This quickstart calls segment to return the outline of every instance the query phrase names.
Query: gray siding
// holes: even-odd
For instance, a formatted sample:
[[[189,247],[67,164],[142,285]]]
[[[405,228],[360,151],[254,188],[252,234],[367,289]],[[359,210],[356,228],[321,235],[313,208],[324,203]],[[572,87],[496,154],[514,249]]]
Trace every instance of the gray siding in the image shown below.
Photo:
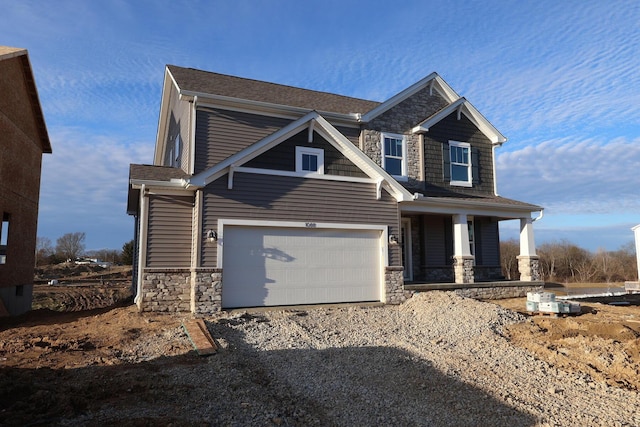
[[[292,120],[217,109],[199,109],[196,114],[196,149],[195,174],[203,171],[241,150],[262,139],[290,123]]]
[[[490,217],[480,218],[475,217],[474,222],[477,240],[476,244],[477,255],[476,260],[476,265],[487,266],[500,266],[499,241],[498,222],[496,218],[488,218]]]
[[[147,254],[146,267],[190,267],[191,245],[192,241],[193,197],[175,196],[151,195],[149,199],[149,209],[147,243]]]
[[[232,190],[227,190],[227,175],[206,187],[204,197],[203,230],[216,229],[218,218],[283,221],[310,222],[325,222],[388,225],[390,234],[399,235],[399,218],[397,202],[383,189],[381,200],[376,200],[375,184],[342,182],[310,179],[236,173]],[[208,244],[203,246],[202,267],[216,267],[216,246]],[[390,265],[398,265],[400,261],[400,246],[389,246]]]
[[[424,267],[437,267],[446,266],[451,264],[452,248],[452,238],[451,221],[450,217],[438,216],[424,216],[424,230],[425,248]]]
[[[313,142],[308,144],[308,130],[303,130],[292,138],[279,144],[275,147],[243,165],[249,167],[289,171],[295,171],[295,150],[296,146],[310,147],[324,150],[324,173],[328,175],[335,175],[355,177],[368,177],[363,172],[332,145],[322,138],[319,134],[314,132]]]
[[[432,127],[424,136],[425,180],[427,184],[426,189],[436,187],[466,194],[493,194],[493,182],[492,145],[486,136],[470,121],[463,114],[458,121],[456,113],[453,113]],[[452,186],[444,179],[443,170],[444,161],[443,154],[443,145],[448,144],[450,140],[470,143],[478,163],[479,183],[471,188]]]
[[[336,129],[352,143],[357,147],[359,147],[360,142],[360,134],[361,130],[358,128],[346,127],[336,126]]]

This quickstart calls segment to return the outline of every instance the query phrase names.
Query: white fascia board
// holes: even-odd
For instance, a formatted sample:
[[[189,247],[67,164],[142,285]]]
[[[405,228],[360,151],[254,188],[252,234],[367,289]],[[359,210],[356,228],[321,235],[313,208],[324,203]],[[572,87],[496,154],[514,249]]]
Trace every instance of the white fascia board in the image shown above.
[[[376,181],[383,180],[383,187],[398,201],[404,201],[413,200],[413,195],[401,185],[390,175],[365,154],[357,148],[322,116],[318,116],[315,120],[319,126],[315,130],[339,150],[342,154],[350,160],[372,179]]]
[[[460,97],[437,73],[434,72],[421,80],[395,95],[372,110],[363,115],[361,119],[362,122],[368,122],[383,113],[397,105],[408,98],[432,84],[434,89],[449,102],[453,102]]]
[[[412,129],[412,133],[419,133],[428,132],[430,128],[460,108],[462,113],[494,144],[500,145],[507,141],[507,138],[502,135],[466,98],[462,97],[430,117]]]
[[[303,116],[311,111],[316,111],[308,108],[298,107],[239,98],[204,93],[193,91],[180,91],[181,97],[198,98],[198,105],[203,106],[208,106],[212,108],[224,108],[236,111],[259,113],[267,113],[267,115],[281,116],[287,118],[296,118]],[[318,113],[332,120],[344,122],[350,124],[358,123],[360,116],[359,112],[350,113],[346,114],[326,111],[318,111]]]
[[[189,184],[199,187],[203,187],[214,181],[224,175],[231,166],[240,166],[275,146],[288,138],[293,136],[306,127],[309,120],[319,117],[318,113],[312,111],[303,117],[293,122],[261,140],[229,157],[216,165],[196,175],[189,179]]]
[[[170,102],[171,86],[173,85],[179,93],[179,88],[168,68],[169,67],[165,67],[165,71],[162,94],[158,128],[156,137],[156,141],[154,155],[154,165],[161,165],[163,159],[166,142],[164,137],[167,133],[169,115],[168,113]]]
[[[132,189],[139,189],[143,187],[141,186],[146,186],[147,189],[152,188],[159,189],[157,188],[173,189],[171,190],[179,189],[193,191],[195,190],[195,188],[191,189],[187,182],[183,179],[173,179],[169,181],[148,180],[138,179],[130,179],[130,185]]]

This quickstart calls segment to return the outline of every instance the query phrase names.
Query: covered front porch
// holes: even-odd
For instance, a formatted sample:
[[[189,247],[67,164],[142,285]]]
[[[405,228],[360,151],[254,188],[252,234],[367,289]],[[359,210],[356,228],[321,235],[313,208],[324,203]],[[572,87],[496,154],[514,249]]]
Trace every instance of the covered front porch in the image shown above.
[[[491,288],[541,286],[540,275],[535,247],[532,212],[542,209],[535,206],[497,197],[490,198],[491,203],[483,203],[471,198],[444,201],[440,198],[420,197],[415,201],[402,205],[401,229],[402,259],[404,267],[405,290],[462,289],[470,288],[483,289]],[[520,224],[520,252],[517,257],[520,275],[519,280],[506,281],[502,273],[500,253],[499,221],[516,219]]]

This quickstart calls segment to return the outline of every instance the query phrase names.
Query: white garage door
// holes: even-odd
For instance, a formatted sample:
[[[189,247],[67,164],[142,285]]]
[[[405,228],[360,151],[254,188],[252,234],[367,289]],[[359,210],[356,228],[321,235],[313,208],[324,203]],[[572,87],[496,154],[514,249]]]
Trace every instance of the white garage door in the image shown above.
[[[381,230],[358,230],[225,226],[223,244],[223,280],[222,305],[227,308],[369,301],[381,301]]]

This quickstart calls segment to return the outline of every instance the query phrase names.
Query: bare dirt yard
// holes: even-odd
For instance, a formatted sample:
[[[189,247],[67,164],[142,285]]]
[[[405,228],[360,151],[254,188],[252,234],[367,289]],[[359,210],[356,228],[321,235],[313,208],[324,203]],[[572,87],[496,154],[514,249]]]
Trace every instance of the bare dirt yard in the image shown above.
[[[427,292],[398,307],[325,307],[245,313],[235,312],[205,318],[207,327],[221,348],[216,355],[199,357],[180,324],[191,316],[141,314],[131,304],[129,283],[103,279],[99,282],[34,287],[34,310],[22,317],[0,319],[0,425],[108,425],[131,426],[164,425],[256,425],[531,425],[640,425],[638,388],[640,384],[640,297],[628,297],[627,306],[582,301],[582,314],[568,317],[529,316],[524,310],[525,299],[483,302],[466,299],[449,292]]]

